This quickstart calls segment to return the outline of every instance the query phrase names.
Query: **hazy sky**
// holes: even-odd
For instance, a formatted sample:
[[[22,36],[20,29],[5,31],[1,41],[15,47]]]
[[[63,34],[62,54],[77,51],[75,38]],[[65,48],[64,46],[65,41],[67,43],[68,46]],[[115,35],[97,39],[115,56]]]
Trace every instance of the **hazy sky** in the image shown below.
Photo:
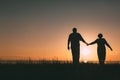
[[[95,40],[97,37],[97,33],[102,33],[105,38],[109,43],[113,49],[112,53],[107,47],[107,60],[120,60],[120,48],[119,50],[120,40],[120,1],[118,0],[1,0],[0,3],[0,56],[2,57],[6,56],[8,57],[17,56],[28,57],[47,58],[45,59],[55,58],[69,60],[71,59],[71,52],[67,50],[67,43],[68,35],[72,32],[72,28],[74,27],[78,28],[78,31],[88,43]],[[91,46],[87,46],[81,42],[81,60],[97,60],[97,54],[96,45]],[[88,49],[89,53],[85,53],[84,49]]]

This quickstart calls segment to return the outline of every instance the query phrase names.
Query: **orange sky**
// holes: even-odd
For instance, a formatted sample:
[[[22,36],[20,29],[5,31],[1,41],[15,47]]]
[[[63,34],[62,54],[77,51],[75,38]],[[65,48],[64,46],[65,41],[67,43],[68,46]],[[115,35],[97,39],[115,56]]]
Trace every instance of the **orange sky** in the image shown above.
[[[106,39],[113,49],[112,53],[107,47],[107,53],[106,60],[109,61],[109,60],[114,61],[120,61],[120,51],[119,47],[120,43],[119,44],[120,36],[119,38],[120,32],[120,25],[119,20],[120,22],[120,15],[119,17],[120,11],[120,2],[115,0],[115,1],[84,1],[59,1],[55,0],[57,1],[52,0],[54,1],[23,1],[19,2],[15,1],[11,2],[1,2],[2,4],[0,8],[1,8],[2,12],[0,16],[1,17],[0,32],[1,32],[0,37],[0,57],[3,58],[9,58],[11,59],[19,57],[23,58],[24,57],[30,57],[34,59],[48,59],[71,60],[72,54],[71,56],[71,51],[67,51],[67,43],[68,35],[72,32],[72,28],[75,27],[79,30],[78,31],[88,43],[97,39],[98,32],[99,33],[103,33],[103,37]],[[81,42],[81,49],[80,60],[96,61],[98,60],[97,55],[97,46],[95,45],[87,46]],[[84,50],[90,51],[86,54]]]

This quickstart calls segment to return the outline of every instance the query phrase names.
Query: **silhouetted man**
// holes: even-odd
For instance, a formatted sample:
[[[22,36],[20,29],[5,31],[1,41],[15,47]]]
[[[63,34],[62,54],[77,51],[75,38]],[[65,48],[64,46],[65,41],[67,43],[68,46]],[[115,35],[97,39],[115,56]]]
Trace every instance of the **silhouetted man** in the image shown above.
[[[97,39],[89,44],[87,45],[91,45],[97,43],[97,47],[98,45],[97,50],[97,51],[99,62],[102,66],[103,65],[106,57],[106,49],[105,45],[107,45],[111,50],[112,52],[112,48],[111,47],[103,37],[102,39],[103,35],[101,34],[102,33],[98,34],[98,39]]]
[[[80,51],[80,46],[79,41],[82,41],[87,44],[86,42],[78,32],[77,34],[77,28],[73,28],[73,33],[70,34],[68,40],[68,51],[70,49],[69,44],[71,43],[72,56],[73,62],[74,64],[78,64],[79,63]]]

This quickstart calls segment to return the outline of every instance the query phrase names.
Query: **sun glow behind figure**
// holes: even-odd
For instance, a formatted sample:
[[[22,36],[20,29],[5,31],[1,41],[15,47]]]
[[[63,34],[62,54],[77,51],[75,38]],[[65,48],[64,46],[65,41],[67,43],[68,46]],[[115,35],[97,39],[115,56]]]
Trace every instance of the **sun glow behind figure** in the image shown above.
[[[90,52],[91,52],[89,48],[90,47],[83,47],[81,50],[81,51],[83,58],[83,62],[86,63],[88,62],[87,56],[90,56]]]
[[[89,53],[90,55],[90,49],[87,47],[86,47],[82,50],[82,54],[83,52],[85,56],[86,54],[86,57]]]

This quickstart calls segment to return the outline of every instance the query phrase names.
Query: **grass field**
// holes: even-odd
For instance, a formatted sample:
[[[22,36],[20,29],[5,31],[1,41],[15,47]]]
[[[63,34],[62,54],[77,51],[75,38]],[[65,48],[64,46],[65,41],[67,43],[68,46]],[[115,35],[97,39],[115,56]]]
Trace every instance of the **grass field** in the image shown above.
[[[120,64],[107,64],[102,67],[101,68],[98,64],[82,63],[76,66],[75,66],[70,63],[65,63],[61,64],[56,63],[48,64],[43,63],[41,64],[0,64],[0,80],[120,80]]]

